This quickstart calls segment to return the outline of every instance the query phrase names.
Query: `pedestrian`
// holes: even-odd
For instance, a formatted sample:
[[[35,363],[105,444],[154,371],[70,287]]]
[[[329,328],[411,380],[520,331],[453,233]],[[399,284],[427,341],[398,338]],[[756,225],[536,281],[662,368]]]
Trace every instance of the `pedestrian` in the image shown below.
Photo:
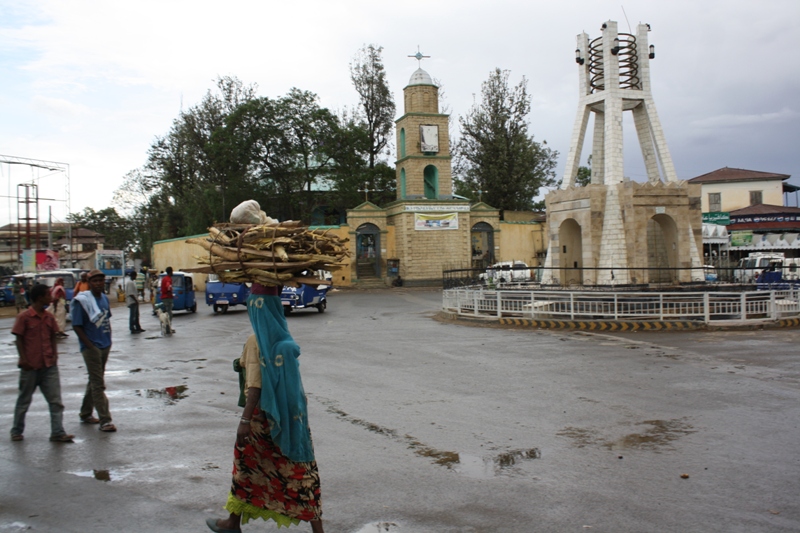
[[[18,314],[25,310],[27,307],[27,302],[25,294],[25,290],[19,278],[15,278],[14,281],[12,290],[14,296],[17,313]]]
[[[175,331],[172,327],[173,311],[173,287],[172,278],[173,270],[171,266],[167,266],[165,275],[161,278],[161,292],[160,296],[164,312],[168,313],[170,333],[175,333]]]
[[[89,291],[90,289],[88,281],[87,272],[82,272],[80,276],[80,280],[76,284],[74,288],[73,294],[73,298],[78,294],[83,291]]]
[[[142,300],[140,301],[145,301],[144,290],[145,280],[146,274],[139,275],[137,274],[135,281],[136,288],[137,294],[137,298]]]
[[[63,426],[63,414],[64,408],[61,397],[60,379],[57,363],[58,354],[56,342],[57,326],[53,315],[45,311],[45,307],[51,303],[50,289],[46,285],[37,284],[30,290],[32,303],[29,308],[18,315],[12,329],[19,357],[18,365],[20,369],[19,390],[11,433],[11,441],[22,441],[25,424],[25,417],[37,386],[41,391],[49,405],[51,426],[50,441],[62,443],[73,442],[74,435],[67,434]]]
[[[225,519],[208,518],[206,524],[213,532],[237,533],[252,518],[272,519],[281,527],[308,520],[314,533],[323,533],[319,477],[307,416],[307,402],[299,370],[300,349],[289,332],[280,297],[281,287],[266,287],[254,282],[248,301],[248,312],[254,332],[246,342],[239,365],[244,371],[244,379],[240,380],[245,396],[242,415],[236,431],[232,485],[225,508],[231,514]]]
[[[89,272],[87,276],[91,291],[84,291],[74,298],[71,313],[73,329],[79,338],[80,348],[88,374],[88,382],[79,415],[82,422],[91,424],[100,423],[99,430],[106,432],[115,432],[116,428],[112,421],[105,390],[104,373],[112,343],[110,319],[111,315],[109,300],[104,292],[105,284],[105,275],[101,270],[96,269]],[[92,417],[95,409],[98,417]]]
[[[48,311],[52,313],[56,321],[58,328],[57,337],[64,338],[68,336],[65,331],[66,327],[66,291],[64,287],[64,278],[57,278],[53,287],[50,291],[52,303],[48,308]]]
[[[135,281],[137,277],[137,273],[132,271],[125,283],[125,297],[127,305],[129,309],[129,326],[131,333],[136,334],[146,331],[140,326],[139,317],[139,311],[138,292],[137,285]]]

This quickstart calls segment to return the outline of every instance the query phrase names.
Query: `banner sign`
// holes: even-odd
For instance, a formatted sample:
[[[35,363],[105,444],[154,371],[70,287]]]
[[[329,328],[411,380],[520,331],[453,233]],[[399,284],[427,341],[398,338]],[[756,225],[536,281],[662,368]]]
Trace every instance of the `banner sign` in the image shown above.
[[[757,223],[776,222],[800,222],[800,214],[774,214],[772,215],[757,215],[735,216],[730,216],[731,224]]]
[[[445,230],[458,229],[458,213],[434,214],[429,214],[415,213],[415,230]]]
[[[731,246],[747,246],[752,245],[753,237],[753,231],[733,231],[730,233],[731,239]]]
[[[415,205],[404,205],[404,211],[425,212],[450,211],[470,211],[470,205],[422,205],[419,204]]]
[[[731,222],[731,218],[729,212],[710,212],[708,213],[702,213],[702,222],[704,223],[722,225],[729,225]]]

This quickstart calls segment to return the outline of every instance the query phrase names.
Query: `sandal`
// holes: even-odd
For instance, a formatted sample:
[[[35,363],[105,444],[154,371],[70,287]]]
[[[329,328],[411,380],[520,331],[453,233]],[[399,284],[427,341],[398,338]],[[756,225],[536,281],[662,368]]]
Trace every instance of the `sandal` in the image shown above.
[[[116,432],[117,430],[113,423],[108,422],[103,424],[99,427],[99,430],[105,432]]]
[[[230,529],[222,528],[217,525],[217,518],[208,518],[206,521],[208,528],[212,531],[216,533],[241,533],[241,529]]]
[[[74,441],[74,435],[68,434],[63,434],[61,435],[51,436],[49,440],[52,442],[65,443],[73,443]]]
[[[11,437],[11,441],[16,441],[14,442],[22,441],[24,438],[22,434],[12,434]]]
[[[81,423],[88,424],[97,424],[100,422],[98,418],[91,416],[87,417],[81,417]]]

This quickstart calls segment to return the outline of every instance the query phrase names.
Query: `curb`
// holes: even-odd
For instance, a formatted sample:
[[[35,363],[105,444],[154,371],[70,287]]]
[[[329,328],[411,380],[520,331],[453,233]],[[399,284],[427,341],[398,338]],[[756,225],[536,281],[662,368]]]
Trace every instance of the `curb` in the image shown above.
[[[697,321],[624,321],[602,320],[597,321],[587,320],[540,320],[513,318],[472,317],[462,316],[450,311],[442,311],[438,314],[441,318],[465,323],[494,324],[501,326],[538,329],[575,330],[582,331],[615,332],[651,331],[710,331],[771,329],[800,327],[800,318],[790,318],[773,321],[742,323],[716,324],[707,324]]]

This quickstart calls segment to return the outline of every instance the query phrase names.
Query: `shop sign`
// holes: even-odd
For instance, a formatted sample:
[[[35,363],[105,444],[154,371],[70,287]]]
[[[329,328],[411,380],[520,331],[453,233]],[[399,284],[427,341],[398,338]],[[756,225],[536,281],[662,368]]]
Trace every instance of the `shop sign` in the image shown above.
[[[731,218],[729,212],[710,212],[706,213],[702,213],[702,222],[707,224],[728,225],[731,223]]]

